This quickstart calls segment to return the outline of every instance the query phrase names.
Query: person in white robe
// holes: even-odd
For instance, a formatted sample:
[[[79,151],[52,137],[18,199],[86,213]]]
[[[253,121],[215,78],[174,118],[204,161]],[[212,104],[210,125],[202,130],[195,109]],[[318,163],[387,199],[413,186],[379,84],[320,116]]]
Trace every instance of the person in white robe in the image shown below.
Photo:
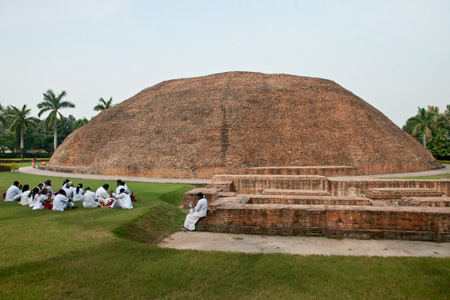
[[[29,185],[27,184],[26,183],[23,187],[21,197],[21,199],[19,203],[21,205],[25,205],[23,206],[29,205],[29,196],[32,191],[29,189]]]
[[[75,189],[73,184],[70,180],[65,186],[63,189],[66,193],[66,197],[70,199],[71,200],[73,200],[74,195],[75,191]]]
[[[53,201],[53,206],[52,210],[55,211],[63,211],[69,208],[74,208],[78,207],[74,205],[72,201],[67,196],[66,198],[65,191],[62,189],[61,189],[58,194],[59,195],[56,195]]]
[[[121,188],[118,195],[117,193],[114,197],[115,200],[114,203],[110,204],[110,207],[113,208],[132,209],[133,209],[132,202],[130,196],[125,192],[125,188]]]
[[[35,187],[29,195],[28,202],[29,207],[32,208],[33,208],[36,203],[38,198],[40,195],[40,191],[38,187]]]
[[[107,191],[109,187],[109,184],[104,184],[103,186],[98,188],[96,192],[96,197],[100,206],[102,207],[106,207],[108,204],[109,203],[114,202],[114,198],[111,198],[110,193],[109,195]]]
[[[49,193],[47,189],[45,188],[43,188],[41,192],[41,194],[37,199],[35,204],[32,209],[34,210],[38,210],[45,209],[44,202],[46,202],[47,201],[49,197],[48,198]]]
[[[83,193],[84,193],[82,186],[83,188],[83,184],[79,183],[81,184],[78,184],[74,191],[73,200],[74,201],[84,201],[84,197]]]
[[[85,192],[84,195],[83,206],[86,208],[94,208],[98,207],[98,200],[96,200],[96,193],[92,192],[90,189],[90,187],[87,187]]]
[[[8,188],[4,201],[18,201],[21,199],[21,195],[22,193],[19,187],[19,182],[15,180],[12,186]]]
[[[184,228],[185,228],[190,231],[195,230],[195,225],[199,219],[206,216],[207,214],[207,200],[202,193],[197,193],[197,195],[199,199],[194,209],[191,209],[191,211],[186,217],[184,224]]]

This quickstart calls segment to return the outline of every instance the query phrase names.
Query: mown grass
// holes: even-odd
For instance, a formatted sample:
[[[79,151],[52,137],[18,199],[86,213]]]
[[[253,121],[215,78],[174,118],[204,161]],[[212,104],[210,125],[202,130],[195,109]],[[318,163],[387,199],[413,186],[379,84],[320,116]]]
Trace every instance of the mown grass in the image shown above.
[[[183,192],[193,187],[186,185],[152,184],[128,182],[128,186],[137,194],[137,201],[133,210],[81,208],[60,213],[49,211],[33,211],[16,203],[0,202],[0,299],[348,299],[448,299],[450,292],[450,259],[426,258],[397,258],[287,255],[283,254],[247,254],[176,250],[159,248],[154,244],[181,224],[184,218],[177,206],[181,204]],[[0,191],[5,190],[15,179],[33,186],[47,178],[18,173],[0,173]],[[104,182],[90,180],[80,180],[85,186],[98,187]],[[62,178],[52,178],[54,189],[62,184]]]

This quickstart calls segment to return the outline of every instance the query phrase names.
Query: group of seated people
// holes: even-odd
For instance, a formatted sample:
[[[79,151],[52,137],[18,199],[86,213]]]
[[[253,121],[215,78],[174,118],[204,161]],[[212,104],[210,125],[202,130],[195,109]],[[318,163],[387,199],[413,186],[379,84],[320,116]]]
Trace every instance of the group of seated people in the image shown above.
[[[128,188],[125,182],[121,180],[117,180],[117,185],[116,192],[112,191],[108,194],[109,185],[105,184],[97,189],[95,193],[91,191],[90,187],[86,187],[86,191],[83,190],[83,184],[79,183],[75,189],[72,182],[67,179],[63,182],[62,189],[53,193],[51,180],[47,180],[31,190],[29,184],[22,185],[16,180],[11,187],[4,193],[4,201],[19,201],[19,204],[30,207],[34,210],[45,209],[50,209],[54,211],[63,211],[67,209],[79,207],[73,203],[81,200],[84,207],[96,208],[94,207],[132,209],[132,204],[135,200],[134,195]]]

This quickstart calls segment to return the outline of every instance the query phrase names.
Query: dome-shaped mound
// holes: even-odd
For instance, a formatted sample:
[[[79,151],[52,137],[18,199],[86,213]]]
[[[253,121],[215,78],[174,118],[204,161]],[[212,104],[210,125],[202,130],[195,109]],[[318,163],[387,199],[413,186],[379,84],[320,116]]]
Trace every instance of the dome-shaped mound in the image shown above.
[[[102,112],[83,127],[72,133],[56,151],[49,162],[50,167],[70,167],[90,173],[160,177],[207,178],[220,173],[238,173],[249,167],[306,166],[356,166],[359,174],[405,172],[433,169],[434,158],[425,148],[395,125],[379,111],[349,91],[329,80],[278,74],[274,75],[243,72],[231,72],[201,77],[166,81],[144,90],[132,98]]]

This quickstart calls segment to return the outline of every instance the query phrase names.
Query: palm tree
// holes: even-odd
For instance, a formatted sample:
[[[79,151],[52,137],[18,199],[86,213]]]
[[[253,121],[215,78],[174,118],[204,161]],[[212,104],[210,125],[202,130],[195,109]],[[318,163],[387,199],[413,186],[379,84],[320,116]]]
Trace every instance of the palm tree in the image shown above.
[[[58,114],[62,123],[64,123],[64,117],[59,111],[60,109],[67,108],[75,108],[75,105],[71,102],[61,100],[68,94],[63,90],[57,97],[53,91],[53,90],[49,89],[46,93],[43,94],[44,98],[42,102],[37,105],[40,110],[38,114],[39,117],[44,113],[48,111],[50,112],[44,122],[44,127],[46,131],[53,124],[54,136],[54,151],[57,147],[57,126]]]
[[[24,140],[23,135],[26,130],[30,127],[36,127],[36,123],[39,121],[37,118],[29,116],[31,109],[27,109],[26,105],[23,105],[22,110],[14,106],[8,106],[4,116],[3,116],[6,121],[10,124],[8,128],[12,131],[20,133],[20,140],[21,158],[23,158],[24,146]]]
[[[102,111],[113,106],[112,103],[112,97],[107,101],[102,97],[98,99],[99,103],[94,107],[94,111]]]
[[[418,107],[418,113],[415,117],[410,118],[414,125],[412,135],[415,136],[421,134],[423,135],[423,144],[426,149],[426,145],[427,146],[426,142],[428,138],[431,138],[432,133],[432,129],[434,129],[436,121],[437,112],[432,109],[428,110],[428,111],[424,108]]]

